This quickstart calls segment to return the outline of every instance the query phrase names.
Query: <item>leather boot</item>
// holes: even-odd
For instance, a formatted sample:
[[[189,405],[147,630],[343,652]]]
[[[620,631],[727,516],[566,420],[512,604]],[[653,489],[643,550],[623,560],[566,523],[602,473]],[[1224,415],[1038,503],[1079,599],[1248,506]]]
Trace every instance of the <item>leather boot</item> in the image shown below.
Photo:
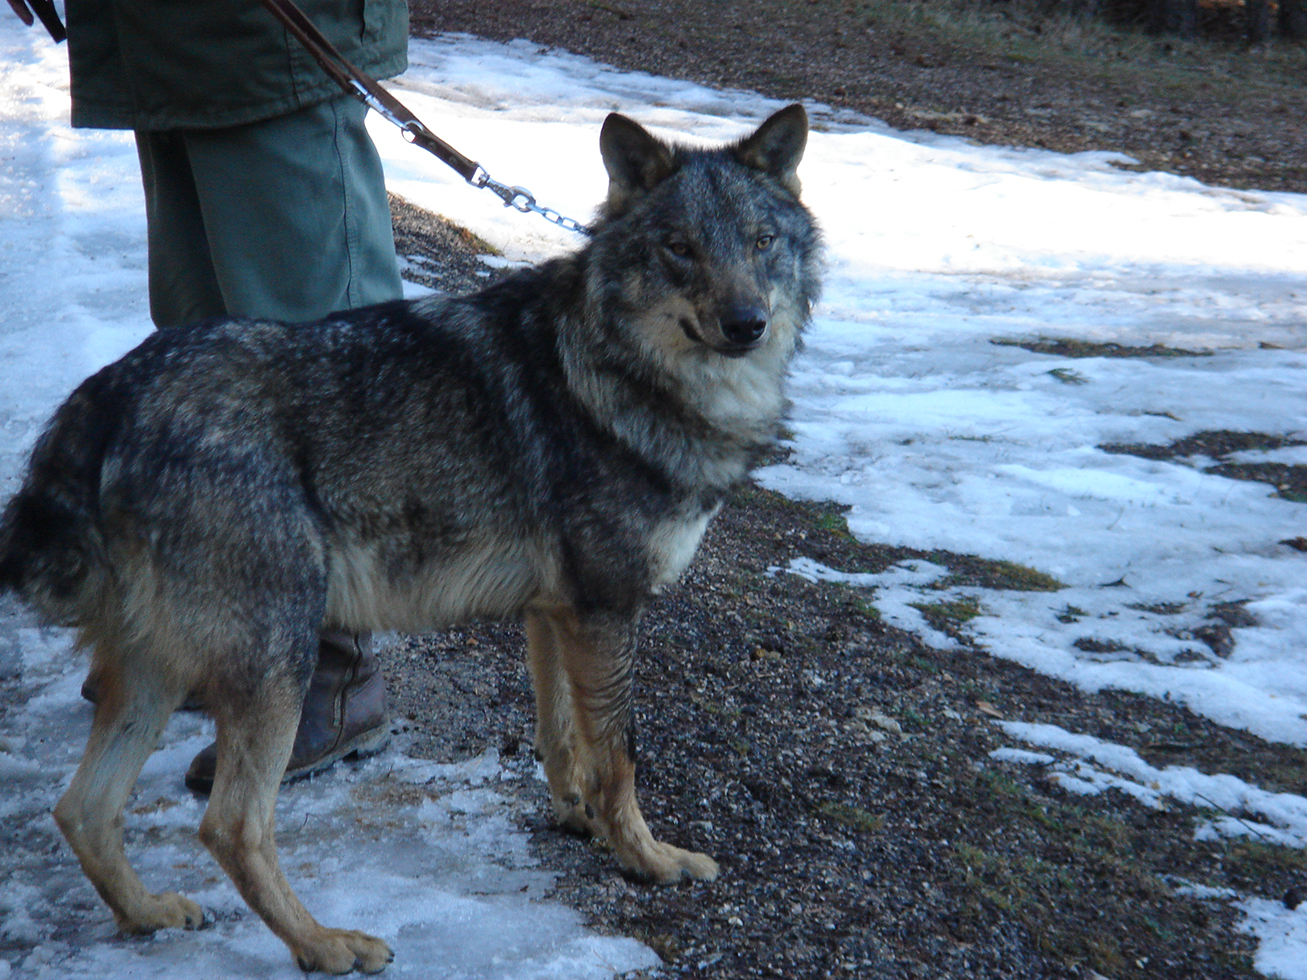
[[[384,680],[372,643],[371,634],[352,634],[324,631],[320,636],[319,661],[306,695],[291,757],[282,781],[287,782],[324,770],[346,756],[363,757],[382,751],[390,736]],[[185,776],[186,787],[206,795],[211,791],[216,767],[216,745],[209,745],[194,758]]]

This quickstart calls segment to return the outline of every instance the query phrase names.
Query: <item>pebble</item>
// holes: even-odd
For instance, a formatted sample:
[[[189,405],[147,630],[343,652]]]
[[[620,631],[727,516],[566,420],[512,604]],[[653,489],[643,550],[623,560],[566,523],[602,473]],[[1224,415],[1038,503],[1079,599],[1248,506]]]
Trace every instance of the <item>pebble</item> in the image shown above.
[[[866,707],[859,707],[854,709],[854,718],[867,724],[874,726],[892,734],[899,735],[903,734],[902,726],[898,721],[886,715],[878,709]]]

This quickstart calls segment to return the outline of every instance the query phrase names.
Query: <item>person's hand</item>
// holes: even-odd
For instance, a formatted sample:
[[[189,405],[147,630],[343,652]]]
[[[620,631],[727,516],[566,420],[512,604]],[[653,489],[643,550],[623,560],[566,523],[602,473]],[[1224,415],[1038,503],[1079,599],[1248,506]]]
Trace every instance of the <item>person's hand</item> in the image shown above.
[[[7,0],[10,6],[18,17],[29,27],[34,24],[35,17],[39,17],[42,23],[55,41],[60,42],[66,39],[66,31],[51,0]]]

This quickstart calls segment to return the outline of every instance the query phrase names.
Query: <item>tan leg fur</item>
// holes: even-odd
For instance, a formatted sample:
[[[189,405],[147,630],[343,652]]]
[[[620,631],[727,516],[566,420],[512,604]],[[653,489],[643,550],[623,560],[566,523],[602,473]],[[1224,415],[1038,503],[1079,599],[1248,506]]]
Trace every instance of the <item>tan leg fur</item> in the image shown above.
[[[654,839],[640,811],[635,795],[635,765],[628,751],[627,738],[630,716],[633,631],[629,623],[585,622],[571,609],[533,610],[527,617],[529,658],[535,689],[538,715],[537,742],[549,782],[554,809],[561,823],[570,829],[587,831],[608,841],[623,866],[640,877],[665,885],[686,878],[710,880],[718,875],[718,865],[706,855],[677,848]]]
[[[341,974],[357,969],[365,973],[379,973],[394,957],[385,941],[362,932],[329,928],[320,925],[298,900],[280,868],[275,845],[275,802],[281,779],[292,750],[299,717],[300,692],[292,683],[285,683],[276,689],[264,688],[257,704],[243,704],[239,712],[218,712],[217,769],[210,802],[200,827],[200,838],[234,882],[246,902],[288,946],[302,970]]]
[[[203,912],[196,903],[173,892],[150,893],[127,861],[123,841],[123,811],[139,772],[154,749],[170,715],[186,694],[185,684],[168,689],[157,678],[148,676],[127,687],[119,663],[109,656],[98,659],[104,663],[99,696],[87,748],[70,786],[54,810],[55,819],[91,882],[112,911],[119,927],[129,934],[144,934],[168,927],[198,928],[203,922]]]

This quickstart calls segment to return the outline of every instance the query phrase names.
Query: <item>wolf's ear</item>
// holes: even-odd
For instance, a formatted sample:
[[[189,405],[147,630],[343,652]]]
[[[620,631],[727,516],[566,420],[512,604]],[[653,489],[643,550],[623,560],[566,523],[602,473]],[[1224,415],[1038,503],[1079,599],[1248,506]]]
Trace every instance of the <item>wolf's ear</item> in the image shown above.
[[[797,198],[802,187],[795,171],[805,150],[809,126],[806,112],[802,105],[795,103],[773,114],[750,136],[741,141],[732,149],[736,159],[744,165],[763,172],[775,178]]]
[[[674,171],[675,163],[672,150],[632,120],[617,113],[611,113],[606,119],[600,134],[601,153],[610,181],[606,208],[610,215],[620,212],[631,199],[651,190]]]

